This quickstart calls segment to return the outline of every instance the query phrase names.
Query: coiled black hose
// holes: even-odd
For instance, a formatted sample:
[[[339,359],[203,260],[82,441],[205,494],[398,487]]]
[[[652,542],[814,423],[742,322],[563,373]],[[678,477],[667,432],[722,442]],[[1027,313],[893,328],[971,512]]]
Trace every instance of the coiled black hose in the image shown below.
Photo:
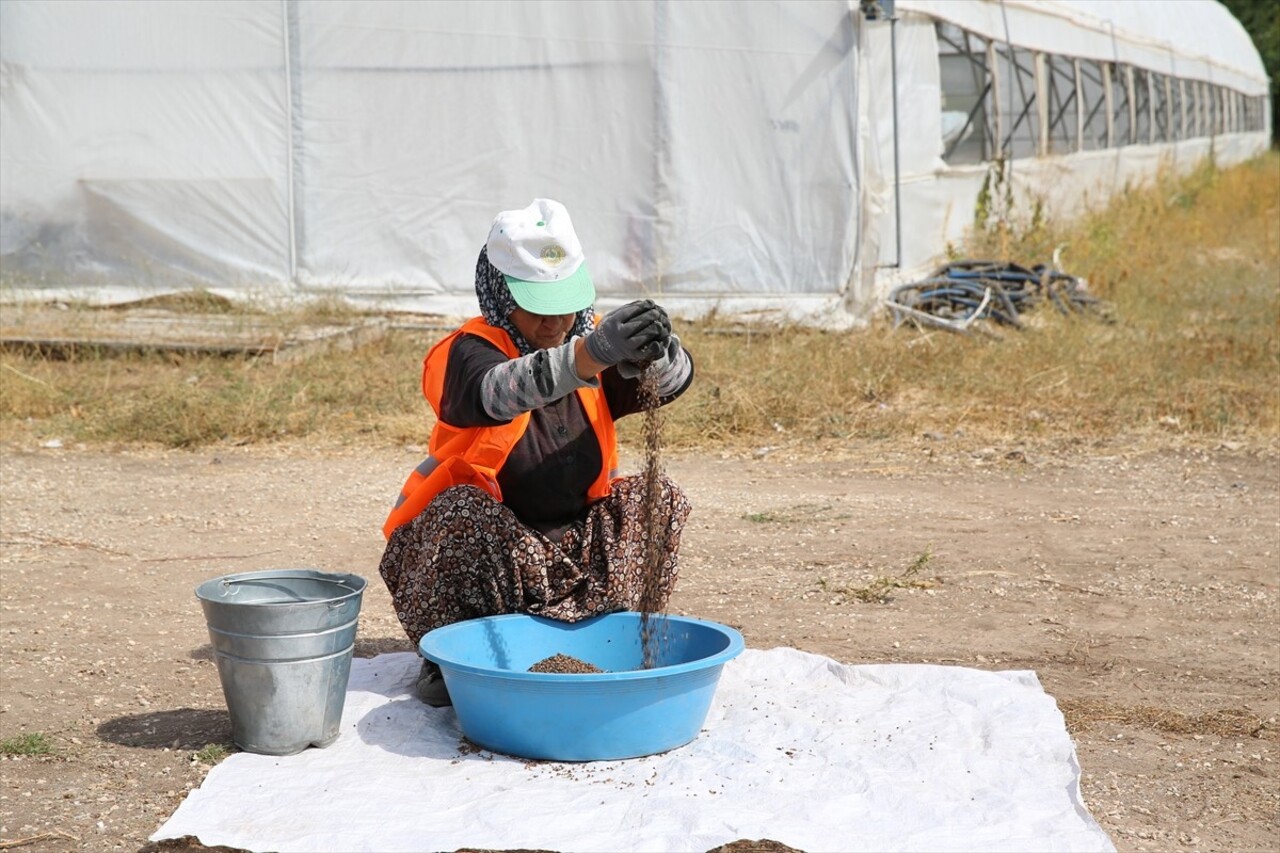
[[[1088,293],[1078,278],[1042,264],[1028,268],[1016,264],[982,260],[959,260],[943,265],[928,278],[896,287],[889,294],[887,306],[897,326],[908,319],[963,332],[979,320],[991,320],[998,324],[1023,329],[1022,315],[1047,301],[1064,315],[1089,313],[1109,320],[1109,313],[1104,302]]]

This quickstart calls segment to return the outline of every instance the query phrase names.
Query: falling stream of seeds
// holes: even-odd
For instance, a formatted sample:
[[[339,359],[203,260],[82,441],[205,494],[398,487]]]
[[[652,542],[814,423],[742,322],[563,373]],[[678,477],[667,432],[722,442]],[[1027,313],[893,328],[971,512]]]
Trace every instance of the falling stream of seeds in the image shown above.
[[[650,367],[641,374],[638,385],[639,397],[644,415],[645,463],[640,526],[645,533],[641,553],[641,591],[638,607],[640,614],[640,637],[642,649],[642,670],[656,667],[664,626],[661,609],[663,602],[662,564],[666,550],[668,527],[661,522],[661,441],[662,417],[660,413],[656,371]],[[534,664],[527,671],[545,673],[599,673],[604,671],[589,663],[563,654],[555,654]]]
[[[661,523],[660,503],[661,499],[661,444],[662,416],[660,412],[656,370],[650,367],[641,375],[639,383],[639,396],[644,415],[645,462],[643,497],[641,511],[641,528],[646,534],[643,541],[641,570],[642,588],[638,608],[640,612],[640,636],[642,648],[642,669],[650,669],[656,666],[663,625],[661,620],[662,596],[662,563],[666,549],[667,526]]]

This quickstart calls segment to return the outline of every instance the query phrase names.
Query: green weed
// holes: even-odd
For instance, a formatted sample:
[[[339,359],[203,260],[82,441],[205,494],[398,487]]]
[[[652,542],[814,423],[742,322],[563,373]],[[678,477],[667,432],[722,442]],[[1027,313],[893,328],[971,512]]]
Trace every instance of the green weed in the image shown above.
[[[891,601],[895,591],[902,589],[930,589],[935,587],[942,581],[937,577],[922,577],[921,574],[932,560],[932,549],[926,549],[905,569],[897,575],[873,577],[867,584],[852,586],[833,586],[824,578],[819,578],[818,585],[824,592],[833,593],[847,600],[855,600],[865,603],[885,604]]]
[[[833,514],[831,504],[800,504],[794,506],[776,510],[746,513],[740,516],[745,520],[755,523],[779,523],[786,524],[810,520],[836,520],[850,517],[848,513]]]
[[[0,754],[10,756],[35,756],[52,754],[52,745],[44,734],[37,733],[28,733],[0,741]]]
[[[219,743],[209,743],[193,754],[193,758],[200,763],[211,765],[215,765],[231,755],[234,749],[231,745]]]

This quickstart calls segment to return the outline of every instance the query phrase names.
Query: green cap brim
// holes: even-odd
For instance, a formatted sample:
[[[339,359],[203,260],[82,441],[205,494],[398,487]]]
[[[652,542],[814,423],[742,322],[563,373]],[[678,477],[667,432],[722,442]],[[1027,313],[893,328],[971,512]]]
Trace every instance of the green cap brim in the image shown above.
[[[504,274],[504,278],[517,305],[527,311],[541,315],[561,315],[579,312],[591,306],[595,300],[595,289],[584,262],[575,272],[566,278],[552,282],[534,282],[518,279]]]

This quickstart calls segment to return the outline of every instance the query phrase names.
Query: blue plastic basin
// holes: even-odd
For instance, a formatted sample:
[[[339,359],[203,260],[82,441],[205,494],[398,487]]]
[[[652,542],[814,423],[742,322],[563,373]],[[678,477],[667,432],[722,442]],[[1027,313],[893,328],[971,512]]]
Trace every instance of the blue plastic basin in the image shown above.
[[[577,761],[631,758],[670,750],[695,739],[705,720],[723,665],[741,653],[745,645],[738,631],[714,622],[678,616],[656,618],[657,637],[655,667],[643,670],[639,612],[621,612],[570,623],[517,614],[468,620],[431,631],[420,642],[421,655],[439,665],[464,735],[473,742],[492,751],[526,758]],[[531,673],[528,667],[557,653],[591,663],[606,672],[597,674]]]

